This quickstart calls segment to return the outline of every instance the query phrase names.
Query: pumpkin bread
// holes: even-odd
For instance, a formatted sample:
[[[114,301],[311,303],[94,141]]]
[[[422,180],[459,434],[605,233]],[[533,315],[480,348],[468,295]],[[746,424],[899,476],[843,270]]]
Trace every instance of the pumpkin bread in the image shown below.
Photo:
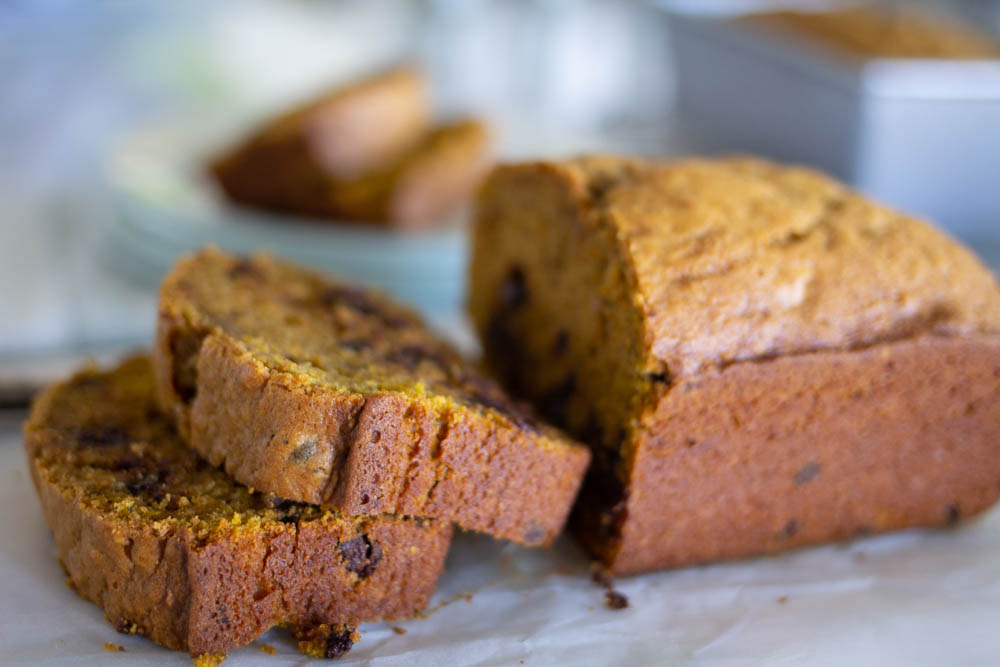
[[[339,282],[263,255],[245,260],[210,248],[180,261],[162,283],[154,360],[160,404],[176,418],[181,433],[194,449],[244,484],[289,499],[338,509],[346,514],[402,514],[450,520],[465,528],[530,545],[549,545],[562,528],[589,461],[589,450],[536,420],[529,410],[509,399],[498,386],[430,333],[411,311],[374,292]]]
[[[1000,290],[994,277],[969,251],[924,223],[876,205],[818,172],[745,158],[660,163],[610,157],[502,166],[489,177],[480,195],[471,266],[470,311],[482,337],[487,360],[515,395],[530,398],[546,416],[592,446],[595,459],[570,523],[578,536],[613,572],[626,573],[753,555],[872,532],[951,523],[987,508],[1000,495]]]

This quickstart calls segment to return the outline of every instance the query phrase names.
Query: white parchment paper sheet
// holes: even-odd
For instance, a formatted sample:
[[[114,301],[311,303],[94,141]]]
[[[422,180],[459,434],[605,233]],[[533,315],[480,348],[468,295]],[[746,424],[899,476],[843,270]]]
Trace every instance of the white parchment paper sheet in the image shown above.
[[[388,623],[361,626],[362,641],[337,664],[412,665],[596,665],[692,664],[697,665],[1000,665],[1000,511],[995,511],[953,530],[907,532],[765,558],[622,579],[615,586],[630,599],[630,608],[614,612],[603,607],[603,591],[589,579],[587,560],[569,539],[550,551],[530,551],[474,535],[461,535],[454,543],[440,587],[425,618],[398,623],[407,633],[398,635]],[[104,619],[102,611],[67,588],[26,469],[18,429],[7,426],[0,437],[0,664],[8,665],[190,665],[187,654],[170,652],[142,638],[119,635]],[[230,653],[226,666],[309,664],[283,631],[273,631],[253,645]],[[105,641],[123,646],[125,652],[106,652]],[[272,656],[260,649],[265,642],[276,650]]]

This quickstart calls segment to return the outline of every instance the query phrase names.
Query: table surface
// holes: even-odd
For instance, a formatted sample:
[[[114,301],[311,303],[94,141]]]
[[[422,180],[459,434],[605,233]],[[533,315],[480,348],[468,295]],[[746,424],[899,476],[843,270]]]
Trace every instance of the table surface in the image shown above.
[[[361,626],[362,641],[338,664],[528,664],[651,664],[736,665],[746,664],[821,665],[996,665],[1000,641],[1000,507],[955,529],[910,532],[869,538],[772,557],[619,579],[615,586],[631,600],[629,608],[614,612],[603,607],[603,591],[590,581],[587,559],[566,537],[552,550],[528,550],[465,533],[456,538],[438,590],[425,617],[396,624],[406,633],[398,635],[388,623]],[[35,499],[21,445],[20,424],[23,414],[0,411],[0,643],[0,663],[13,664],[189,664],[187,655],[167,651],[140,637],[119,635],[104,619],[102,611],[66,588],[53,542]],[[306,663],[285,632],[276,629],[251,646],[231,652],[227,665],[277,665]],[[123,647],[125,652],[106,652],[106,641]],[[275,649],[275,656],[260,650],[264,643]]]

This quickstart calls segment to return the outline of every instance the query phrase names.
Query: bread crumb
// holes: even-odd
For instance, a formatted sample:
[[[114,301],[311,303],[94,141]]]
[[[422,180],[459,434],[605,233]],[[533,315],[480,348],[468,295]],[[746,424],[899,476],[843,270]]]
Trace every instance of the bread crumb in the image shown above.
[[[405,628],[398,626],[394,626],[392,629],[395,634],[400,635],[404,635],[408,632]]]
[[[196,667],[218,667],[226,658],[225,654],[203,654],[198,656],[192,657],[192,664]]]
[[[111,642],[105,642],[104,647],[105,651],[112,652],[123,652],[126,650],[123,646],[115,644]]]
[[[617,591],[612,590],[605,592],[605,603],[608,608],[612,610],[618,610],[626,608],[629,606],[628,598],[623,594]]]
[[[264,652],[270,655],[275,655],[275,650],[274,646],[265,643],[259,644],[259,649]]]
[[[784,595],[777,598],[777,602],[780,604],[786,604],[788,600],[788,595]]]

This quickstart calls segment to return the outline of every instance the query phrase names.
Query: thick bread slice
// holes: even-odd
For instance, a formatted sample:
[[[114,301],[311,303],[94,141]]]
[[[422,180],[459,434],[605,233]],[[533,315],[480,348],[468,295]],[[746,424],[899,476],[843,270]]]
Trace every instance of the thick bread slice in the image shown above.
[[[441,223],[447,214],[471,193],[489,166],[489,132],[483,123],[473,120],[461,120],[431,128],[420,136],[412,146],[365,170],[351,175],[337,175],[329,172],[318,162],[307,145],[297,144],[264,150],[253,144],[237,149],[212,166],[214,177],[232,201],[252,206],[316,217],[415,228]]]
[[[361,622],[410,616],[424,607],[434,589],[450,540],[450,526],[445,522],[391,516],[351,517],[249,491],[200,459],[176,437],[170,418],[156,408],[150,359],[137,356],[109,373],[87,370],[45,391],[36,401],[24,432],[29,467],[71,585],[84,597],[100,605],[119,631],[140,633],[169,648],[189,651],[192,655],[219,654],[248,643],[273,626],[282,624],[307,635],[319,626],[354,626]],[[350,631],[330,637],[342,649]]]
[[[353,178],[376,168],[414,146],[425,132],[429,121],[430,109],[426,81],[419,71],[410,67],[397,67],[328,91],[260,125],[229,154],[215,163],[218,169],[240,155],[279,182],[293,161],[310,163],[332,177],[343,179]]]
[[[548,545],[561,530],[589,460],[589,450],[539,422],[447,346],[431,335],[411,312],[372,292],[330,281],[317,274],[263,256],[241,260],[213,249],[180,261],[161,287],[155,362],[159,400],[176,418],[181,433],[197,451],[241,482],[281,497],[336,508],[347,514],[405,514],[452,520],[465,528],[530,545]]]

